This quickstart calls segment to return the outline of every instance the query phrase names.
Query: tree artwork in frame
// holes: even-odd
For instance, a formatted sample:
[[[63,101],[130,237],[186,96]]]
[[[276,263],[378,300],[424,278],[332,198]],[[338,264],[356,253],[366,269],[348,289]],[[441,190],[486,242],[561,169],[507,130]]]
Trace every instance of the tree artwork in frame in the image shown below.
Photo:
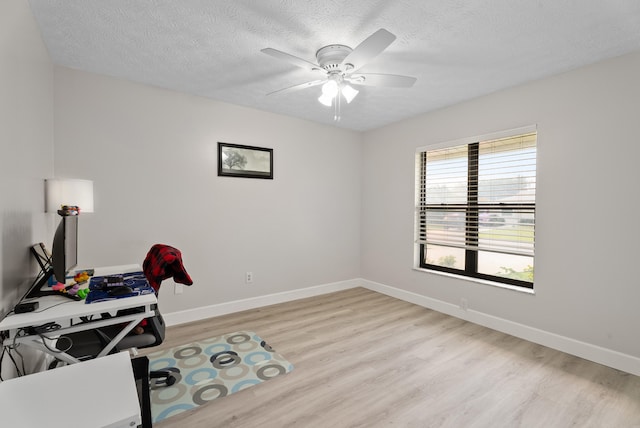
[[[258,147],[218,142],[218,176],[250,178],[273,179],[273,149]]]

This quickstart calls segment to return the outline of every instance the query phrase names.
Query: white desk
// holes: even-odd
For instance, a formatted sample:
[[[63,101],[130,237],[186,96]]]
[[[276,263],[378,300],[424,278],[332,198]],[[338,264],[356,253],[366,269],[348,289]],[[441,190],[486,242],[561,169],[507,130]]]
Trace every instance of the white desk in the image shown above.
[[[28,301],[38,300],[39,308],[33,312],[10,315],[0,322],[0,331],[9,331],[9,338],[4,341],[3,346],[10,346],[17,343],[29,346],[50,354],[61,360],[71,364],[79,362],[77,358],[63,352],[53,352],[45,346],[44,340],[38,334],[26,334],[26,329],[51,322],[61,325],[60,329],[43,334],[54,340],[47,340],[47,345],[51,348],[55,348],[55,338],[68,333],[94,329],[111,325],[128,323],[123,329],[100,353],[98,357],[106,356],[126,334],[144,319],[156,315],[151,306],[158,302],[154,293],[150,294],[87,304],[83,301],[76,301],[58,296],[44,296]],[[143,270],[138,264],[95,268],[94,276],[103,276],[112,274],[134,272]],[[104,313],[110,313],[114,317],[91,322],[80,322],[80,317],[96,316]],[[115,316],[116,312],[120,310],[140,307],[145,309],[141,312],[124,316]]]
[[[0,402],[2,406],[1,419],[4,427],[47,428],[63,427],[68,428],[120,427],[127,428],[135,427],[141,423],[140,407],[130,358],[127,351],[87,361],[4,381],[0,383]]]

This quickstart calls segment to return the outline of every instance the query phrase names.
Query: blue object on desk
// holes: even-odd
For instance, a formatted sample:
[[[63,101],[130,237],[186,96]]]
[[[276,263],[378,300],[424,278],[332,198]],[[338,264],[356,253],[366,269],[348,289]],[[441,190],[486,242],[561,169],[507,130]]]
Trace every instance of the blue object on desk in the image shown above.
[[[141,271],[122,274],[122,283],[118,284],[132,288],[132,293],[113,295],[108,292],[109,286],[105,287],[104,284],[109,282],[107,280],[108,276],[104,277],[100,276],[90,278],[89,289],[90,291],[85,300],[87,304],[141,295],[155,293],[154,289],[149,284],[143,272]]]

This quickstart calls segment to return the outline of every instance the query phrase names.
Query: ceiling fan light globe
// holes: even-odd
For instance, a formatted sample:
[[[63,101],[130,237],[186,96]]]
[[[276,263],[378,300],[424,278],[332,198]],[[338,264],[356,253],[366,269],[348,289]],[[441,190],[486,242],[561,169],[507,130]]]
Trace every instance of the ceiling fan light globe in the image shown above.
[[[322,87],[322,92],[323,96],[325,96],[333,98],[338,94],[338,85],[336,81],[334,80],[328,80]]]
[[[319,102],[324,105],[328,107],[331,107],[334,97],[323,94],[318,99]]]
[[[341,91],[347,102],[348,103],[350,103],[358,94],[360,92],[349,85],[344,85]]]

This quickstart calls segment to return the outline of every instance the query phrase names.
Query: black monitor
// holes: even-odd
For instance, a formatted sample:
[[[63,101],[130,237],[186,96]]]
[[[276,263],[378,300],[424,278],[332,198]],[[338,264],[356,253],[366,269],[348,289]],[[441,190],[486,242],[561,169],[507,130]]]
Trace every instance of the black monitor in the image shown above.
[[[63,216],[55,232],[52,248],[52,262],[53,272],[56,280],[61,283],[65,283],[66,277],[70,270],[74,268],[77,264],[78,234],[78,215],[70,215],[68,216]]]

